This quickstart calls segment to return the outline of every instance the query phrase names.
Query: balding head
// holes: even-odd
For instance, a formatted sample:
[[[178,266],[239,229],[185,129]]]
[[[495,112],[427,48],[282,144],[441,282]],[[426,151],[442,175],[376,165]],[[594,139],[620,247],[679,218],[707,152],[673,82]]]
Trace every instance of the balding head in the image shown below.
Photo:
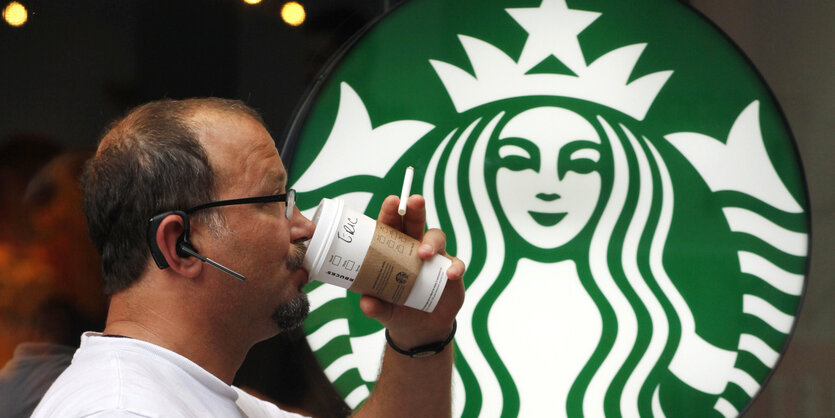
[[[150,255],[146,241],[147,223],[152,216],[166,211],[180,210],[213,200],[216,193],[215,176],[209,157],[201,141],[201,132],[210,127],[211,121],[218,117],[250,117],[263,124],[261,117],[255,111],[239,101],[214,98],[155,101],[135,108],[123,118],[113,123],[103,136],[96,154],[87,165],[83,179],[85,213],[91,238],[102,257],[102,265],[106,294],[112,294],[131,286],[150,265]],[[211,217],[212,211],[199,214],[205,219]]]

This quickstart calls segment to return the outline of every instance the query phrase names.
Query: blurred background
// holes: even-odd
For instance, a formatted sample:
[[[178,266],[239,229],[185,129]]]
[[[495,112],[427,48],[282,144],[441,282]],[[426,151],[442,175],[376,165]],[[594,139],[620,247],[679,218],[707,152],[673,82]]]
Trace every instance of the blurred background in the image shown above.
[[[86,240],[85,224],[78,208],[77,174],[106,125],[134,105],[164,97],[217,96],[239,98],[261,112],[274,137],[280,143],[298,104],[330,57],[359,30],[394,6],[395,0],[333,0],[288,2],[281,0],[15,0],[0,0],[3,16],[0,26],[0,368],[8,362],[23,342],[48,342],[72,348],[81,329],[101,329],[105,304],[99,289],[98,258]],[[751,60],[774,93],[795,136],[806,174],[812,213],[812,254],[805,299],[794,335],[776,372],[745,415],[753,417],[835,417],[835,282],[831,273],[835,267],[835,195],[832,191],[835,119],[835,2],[824,0],[735,0],[694,0],[687,2],[725,32]],[[297,343],[302,335],[284,335],[255,347],[235,382],[290,407],[342,411],[345,406],[330,393],[310,395],[306,388],[322,388],[321,374],[310,374],[303,366],[316,359]],[[277,375],[304,381],[306,385],[276,386]],[[0,375],[0,406],[10,391]],[[292,356],[297,362],[257,361]],[[54,358],[57,365],[68,360],[60,349]]]

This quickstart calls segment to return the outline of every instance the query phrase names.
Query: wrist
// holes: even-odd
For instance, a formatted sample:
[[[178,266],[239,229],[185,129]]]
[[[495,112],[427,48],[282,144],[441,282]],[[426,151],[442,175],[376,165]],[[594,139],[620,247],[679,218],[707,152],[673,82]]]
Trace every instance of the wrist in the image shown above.
[[[434,356],[442,351],[450,344],[454,337],[457,327],[457,321],[454,319],[451,330],[445,338],[424,344],[415,345],[404,347],[394,342],[387,328],[385,331],[385,336],[388,344],[392,349],[400,354],[415,358],[421,358]]]

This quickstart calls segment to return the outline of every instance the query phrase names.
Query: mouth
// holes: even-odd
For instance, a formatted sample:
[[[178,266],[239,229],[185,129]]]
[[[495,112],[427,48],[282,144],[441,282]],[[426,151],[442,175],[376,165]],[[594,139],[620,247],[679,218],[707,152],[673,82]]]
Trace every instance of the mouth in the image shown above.
[[[296,270],[292,273],[292,283],[296,284],[297,290],[301,293],[303,293],[305,287],[309,281],[308,274],[306,270],[300,268]]]
[[[304,288],[309,281],[308,272],[302,267],[304,258],[307,250],[307,243],[301,243],[295,245],[286,261],[286,267],[291,273],[291,277],[294,283],[296,283],[298,291],[303,292]]]
[[[307,243],[303,243],[299,244],[296,244],[286,261],[286,266],[288,270],[294,272],[302,267],[302,266],[307,249]]]
[[[304,293],[304,289],[310,281],[306,269],[298,269],[290,273],[288,279],[291,285],[297,289],[300,293]]]
[[[543,226],[549,227],[555,225],[561,221],[565,217],[567,213],[563,212],[540,212],[528,211],[529,215],[534,219],[534,221]]]

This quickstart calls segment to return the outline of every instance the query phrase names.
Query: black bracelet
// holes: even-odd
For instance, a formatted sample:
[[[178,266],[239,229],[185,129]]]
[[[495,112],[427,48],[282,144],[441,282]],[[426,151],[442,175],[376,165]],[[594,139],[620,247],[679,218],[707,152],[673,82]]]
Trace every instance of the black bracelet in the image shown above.
[[[388,343],[392,349],[401,354],[406,355],[412,358],[421,358],[433,356],[441,352],[453,339],[457,328],[457,322],[454,318],[452,330],[447,338],[443,341],[439,341],[423,345],[407,350],[401,348],[394,344],[387,328],[385,332],[385,336]]]

